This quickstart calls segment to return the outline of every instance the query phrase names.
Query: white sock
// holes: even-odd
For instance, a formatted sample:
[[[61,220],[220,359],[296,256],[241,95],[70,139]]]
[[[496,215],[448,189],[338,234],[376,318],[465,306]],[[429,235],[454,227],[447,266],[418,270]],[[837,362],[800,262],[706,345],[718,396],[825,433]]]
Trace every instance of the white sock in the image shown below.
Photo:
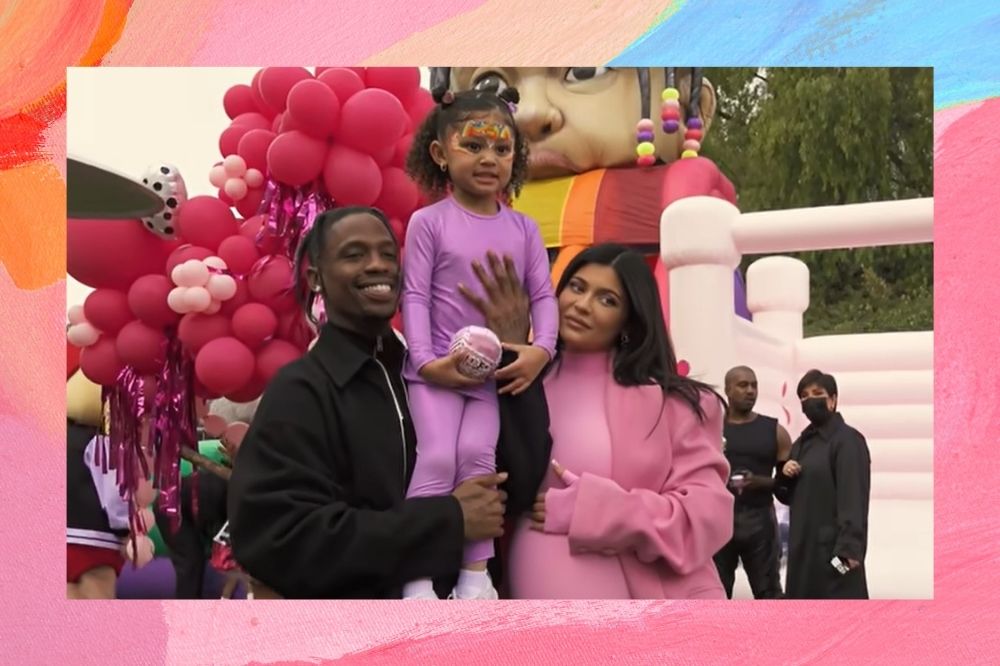
[[[478,571],[462,569],[457,583],[455,589],[455,596],[459,599],[470,599],[478,597],[481,591],[492,585],[491,579],[487,571]]]
[[[425,597],[436,596],[433,585],[432,579],[418,579],[405,584],[402,595],[404,599],[418,597]]]

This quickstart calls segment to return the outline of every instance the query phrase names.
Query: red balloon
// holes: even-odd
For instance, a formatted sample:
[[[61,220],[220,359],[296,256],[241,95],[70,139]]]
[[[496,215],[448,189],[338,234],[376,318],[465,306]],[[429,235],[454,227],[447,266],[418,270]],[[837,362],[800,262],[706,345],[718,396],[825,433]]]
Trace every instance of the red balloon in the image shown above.
[[[266,387],[266,383],[255,375],[246,385],[234,392],[228,393],[224,396],[232,402],[241,403],[251,402],[260,396]]]
[[[357,75],[361,81],[367,86],[367,73],[369,70],[368,68],[360,67],[350,67],[346,69],[348,69]]]
[[[196,376],[194,380],[194,389],[196,396],[205,400],[214,400],[222,397],[222,394],[218,392],[210,390],[201,383]]]
[[[260,93],[267,104],[272,108],[280,112],[285,110],[289,91],[300,81],[313,78],[311,73],[303,67],[268,67],[262,71],[259,81]]]
[[[387,145],[380,149],[373,152],[372,156],[377,165],[381,168],[388,167],[391,163],[395,154],[395,144],[391,145]]]
[[[85,376],[93,382],[103,386],[110,386],[114,384],[124,365],[117,352],[114,338],[110,336],[101,336],[95,344],[83,349],[80,356],[80,367]]]
[[[382,188],[382,178],[380,170],[372,157],[342,145],[335,144],[330,149],[324,170],[324,181],[328,192],[335,200],[339,206],[369,206],[377,199]]]
[[[405,239],[405,232],[406,228],[402,221],[397,218],[390,218],[390,225],[398,243],[402,245]]]
[[[229,88],[225,94],[223,100],[223,105],[227,115],[231,120],[242,114],[257,111],[251,88],[247,85],[239,84]]]
[[[277,114],[278,110],[273,108],[266,102],[261,93],[260,86],[260,79],[264,69],[260,69],[254,76],[250,87],[254,102],[259,112],[266,117],[273,119]]]
[[[248,275],[248,285],[251,297],[255,301],[269,306],[276,311],[278,303],[285,295],[291,293],[293,270],[291,263],[285,256],[275,256],[256,271]]]
[[[413,134],[405,134],[397,143],[394,150],[394,155],[390,165],[404,169],[411,149],[414,137]]]
[[[340,103],[336,95],[329,86],[320,81],[311,79],[297,82],[288,95],[288,107],[287,114],[291,117],[297,128],[319,139],[324,139],[332,135],[338,125],[340,107]]]
[[[421,88],[416,91],[408,101],[407,108],[407,112],[411,121],[411,127],[415,133],[420,127],[430,112],[436,105],[430,92]]]
[[[175,267],[191,259],[203,260],[214,255],[211,251],[206,248],[188,244],[178,248],[170,254],[166,261],[165,272],[167,276],[171,275]]]
[[[280,369],[289,363],[299,358],[302,354],[301,350],[293,344],[284,340],[276,339],[266,343],[257,353],[256,360],[256,377],[269,382]]]
[[[239,308],[250,301],[250,295],[245,279],[236,276],[237,290],[233,297],[227,300],[222,302],[219,313],[227,317],[231,317]]]
[[[218,256],[224,261],[231,272],[236,275],[245,275],[259,258],[255,242],[242,235],[237,234],[226,239],[219,245]]]
[[[228,206],[217,198],[209,196],[197,196],[181,204],[177,210],[177,225],[181,236],[188,242],[201,246],[214,252],[223,240],[239,231],[234,217]]]
[[[165,275],[147,275],[138,279],[130,288],[127,297],[129,306],[133,314],[141,321],[155,328],[161,328],[175,323],[180,316],[167,305],[167,296],[174,286],[171,280]]]
[[[419,193],[416,185],[406,174],[403,170],[395,167],[389,167],[381,171],[382,181],[382,188],[380,196],[373,205],[384,212],[387,216],[405,219],[415,210]]]
[[[141,321],[135,320],[125,325],[119,333],[116,339],[116,349],[120,358],[124,364],[133,366],[138,373],[145,374],[152,374],[157,372],[162,368],[165,357],[167,338],[161,329],[151,327]]]
[[[126,294],[121,291],[110,289],[97,289],[89,294],[84,303],[84,313],[88,322],[100,331],[106,334],[115,334],[127,323],[133,319],[133,315],[129,307]]]
[[[229,207],[233,206],[235,202],[233,200],[224,190],[220,188],[217,192],[217,198],[224,203]]]
[[[276,134],[280,132],[281,124],[283,120],[284,114],[277,114],[272,119],[270,128],[272,132]]]
[[[219,143],[220,154],[224,157],[237,153],[239,143],[243,136],[251,130],[256,128],[250,126],[233,124],[224,130],[220,136]]]
[[[367,69],[365,76],[368,87],[383,89],[391,93],[401,101],[406,101],[420,88],[420,73],[418,67],[373,67]]]
[[[262,345],[275,334],[278,326],[278,319],[273,310],[260,303],[248,303],[233,313],[232,324],[233,335],[252,349],[256,349]]]
[[[239,115],[232,121],[231,126],[239,126],[246,127],[251,130],[254,129],[269,129],[271,125],[271,121],[262,114],[256,112],[252,112]]]
[[[287,110],[280,115],[280,122],[278,126],[277,134],[281,134],[297,130],[301,130],[303,129],[295,120]]]
[[[280,315],[279,320],[277,333],[280,338],[293,344],[302,351],[306,351],[315,334],[306,319],[305,315],[301,309],[286,312]]]
[[[333,68],[325,68],[325,71],[317,75],[318,79],[330,87],[336,95],[341,104],[356,94],[365,89],[365,84],[362,78],[356,73],[350,69],[337,67]]]
[[[257,214],[264,195],[264,187],[259,188],[252,188],[248,190],[247,194],[244,198],[237,202],[235,206],[238,212],[244,217],[250,217]]]
[[[219,313],[214,314],[188,313],[181,318],[178,330],[178,337],[187,349],[196,354],[205,345],[213,340],[231,336],[231,326],[229,318]]]
[[[256,241],[257,235],[264,222],[264,215],[254,215],[244,220],[240,225],[239,233],[243,236],[255,241]]]
[[[179,241],[168,241],[146,230],[139,220],[85,220],[69,218],[67,222],[67,272],[79,282],[94,288],[114,288],[127,291],[135,280],[144,275],[157,273],[168,255],[179,245]]]
[[[277,136],[271,144],[267,154],[268,170],[275,179],[286,184],[298,187],[316,179],[322,171],[327,148],[326,143],[299,131],[291,131]]]
[[[398,99],[385,90],[369,88],[358,93],[343,103],[337,137],[348,146],[372,154],[388,145],[394,146],[406,130],[406,113]]]
[[[264,215],[255,215],[246,220],[241,227],[240,234],[249,238],[257,244],[258,249],[260,256],[267,256],[279,253],[281,245],[281,239],[266,233],[263,238],[258,241],[258,233],[264,222]]]
[[[268,148],[276,135],[268,129],[254,129],[243,135],[238,144],[237,154],[244,158],[248,169],[253,168],[265,173],[267,168],[266,157]]]
[[[211,341],[201,348],[195,359],[195,372],[198,379],[208,390],[223,394],[235,391],[244,386],[253,377],[255,366],[254,355],[244,344],[232,337],[223,337]]]

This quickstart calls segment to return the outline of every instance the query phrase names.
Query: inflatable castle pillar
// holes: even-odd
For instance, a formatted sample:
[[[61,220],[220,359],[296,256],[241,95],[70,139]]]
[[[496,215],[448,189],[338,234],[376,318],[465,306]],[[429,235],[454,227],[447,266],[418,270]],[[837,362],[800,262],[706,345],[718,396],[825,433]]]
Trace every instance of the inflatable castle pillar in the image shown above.
[[[691,197],[678,200],[666,208],[661,216],[660,235],[661,257],[669,276],[670,333],[678,359],[686,360],[690,366],[690,376],[721,388],[726,371],[736,363],[734,328],[734,287],[733,272],[741,260],[733,239],[732,227],[740,215],[737,208],[724,200],[712,197]]]
[[[805,263],[797,259],[781,256],[773,256],[760,259],[750,265],[746,273],[747,287],[747,303],[756,327],[784,343],[795,344],[803,338],[803,314],[809,306],[810,286],[809,270]]]

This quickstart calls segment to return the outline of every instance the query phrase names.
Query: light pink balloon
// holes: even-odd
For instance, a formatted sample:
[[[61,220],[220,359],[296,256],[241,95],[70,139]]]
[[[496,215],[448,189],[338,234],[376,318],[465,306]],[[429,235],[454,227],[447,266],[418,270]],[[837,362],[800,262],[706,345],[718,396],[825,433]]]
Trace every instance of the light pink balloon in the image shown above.
[[[227,263],[219,256],[210,256],[203,260],[204,265],[208,267],[215,268],[221,270],[226,270],[228,267]]]
[[[249,168],[244,176],[244,180],[247,186],[251,188],[260,187],[264,181],[264,177],[262,172],[256,169]]]
[[[84,321],[84,322],[70,326],[67,332],[67,338],[70,343],[77,347],[81,348],[90,346],[97,342],[100,336],[100,332],[90,324]]]
[[[215,300],[222,301],[228,300],[235,295],[237,288],[236,282],[234,278],[228,275],[215,274],[210,277],[206,287],[208,291]]]
[[[67,312],[67,318],[70,324],[80,324],[86,322],[83,305],[78,304],[70,307]]]
[[[135,492],[135,499],[138,506],[145,507],[152,503],[155,497],[155,492],[151,483],[148,479],[140,479],[137,484],[137,488]]]
[[[167,297],[167,302],[170,309],[179,314],[184,314],[191,311],[187,303],[186,293],[189,287],[184,287],[178,286],[170,291]]]
[[[171,275],[175,284],[182,287],[195,287],[202,286],[207,282],[209,275],[208,269],[203,262],[195,259],[189,259],[179,266],[175,267]]]
[[[210,171],[209,178],[210,182],[214,187],[221,188],[225,183],[227,179],[227,175],[224,166],[221,164],[216,164]]]
[[[246,171],[247,165],[243,157],[237,154],[226,156],[223,162],[223,165],[226,175],[230,177],[241,177]]]
[[[212,300],[212,296],[206,288],[202,286],[194,286],[188,288],[184,296],[185,301],[190,311],[202,312],[210,306]]]
[[[139,515],[142,523],[147,533],[156,525],[153,510],[147,507],[140,510]]]
[[[154,545],[151,539],[145,535],[139,535],[135,537],[133,546],[133,539],[130,537],[126,543],[126,556],[129,561],[133,562],[136,568],[140,568],[145,566],[151,562],[154,556]]]
[[[238,201],[244,198],[247,194],[248,190],[247,184],[242,178],[232,177],[226,181],[224,188],[227,195],[233,199],[233,201]]]
[[[203,313],[208,315],[212,314],[216,314],[220,310],[222,305],[221,301],[217,300],[213,300],[209,306]]]

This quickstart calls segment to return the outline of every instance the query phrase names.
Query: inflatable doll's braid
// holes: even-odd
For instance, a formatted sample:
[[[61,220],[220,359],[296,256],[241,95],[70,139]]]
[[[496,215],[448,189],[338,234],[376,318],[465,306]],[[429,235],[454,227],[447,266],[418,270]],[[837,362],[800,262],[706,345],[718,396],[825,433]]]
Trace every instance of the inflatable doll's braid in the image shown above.
[[[648,166],[655,163],[655,147],[652,143],[653,137],[652,111],[649,99],[649,72],[647,68],[638,68],[643,119],[637,124],[637,165]],[[691,75],[689,101],[686,111],[686,127],[682,158],[696,157],[699,151],[703,128],[699,113],[702,73],[701,68],[691,68]],[[681,121],[680,106],[680,94],[676,84],[676,67],[664,68],[665,87],[661,94],[661,128],[665,134],[674,134],[679,130]]]
[[[703,133],[703,127],[700,115],[700,100],[702,85],[702,68],[692,68],[691,73],[690,91],[686,123],[685,139],[683,146],[682,158],[697,157],[701,144]]]

